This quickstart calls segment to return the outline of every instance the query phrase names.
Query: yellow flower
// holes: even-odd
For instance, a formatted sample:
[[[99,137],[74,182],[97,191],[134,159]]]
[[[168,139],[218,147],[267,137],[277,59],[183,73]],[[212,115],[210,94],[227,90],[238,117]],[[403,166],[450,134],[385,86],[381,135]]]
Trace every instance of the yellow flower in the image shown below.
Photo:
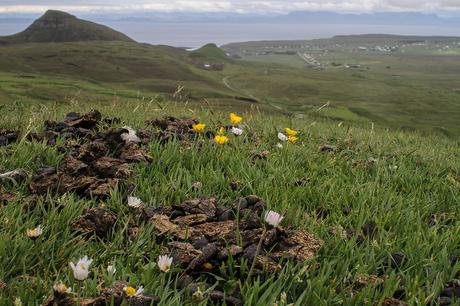
[[[219,135],[223,135],[225,132],[225,128],[223,127],[221,127],[217,133]]]
[[[296,143],[298,141],[298,137],[293,136],[289,136],[288,139],[288,141],[292,143]]]
[[[230,121],[231,121],[233,125],[235,125],[241,122],[243,118],[238,116],[234,113],[230,113]]]
[[[136,289],[130,286],[126,288],[125,291],[126,295],[130,297],[133,297],[135,295],[136,291]]]
[[[289,128],[285,128],[285,131],[288,136],[294,136],[298,134],[298,132]]]
[[[216,137],[215,135],[214,141],[219,144],[222,145],[226,144],[229,140],[229,138],[225,136],[221,135],[217,135]]]
[[[213,265],[211,263],[207,262],[203,264],[203,267],[208,270],[209,270],[213,269]]]
[[[140,286],[137,290],[133,287],[129,286],[128,287],[124,287],[123,289],[127,297],[131,298],[132,297],[137,297],[142,295],[144,291],[144,287],[142,286]]]
[[[195,132],[200,133],[204,132],[205,128],[206,128],[206,124],[200,123],[196,124],[193,124],[192,127]]]

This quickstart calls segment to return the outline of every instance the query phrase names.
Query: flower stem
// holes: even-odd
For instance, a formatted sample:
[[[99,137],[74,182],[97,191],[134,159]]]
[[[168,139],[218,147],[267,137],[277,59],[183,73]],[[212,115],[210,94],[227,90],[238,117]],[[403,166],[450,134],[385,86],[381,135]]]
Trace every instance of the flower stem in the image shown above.
[[[246,282],[252,277],[253,271],[255,267],[255,265],[261,249],[264,238],[265,240],[265,237],[267,230],[264,226],[264,229],[261,236],[258,244],[257,247],[253,261],[250,269],[248,275]]]

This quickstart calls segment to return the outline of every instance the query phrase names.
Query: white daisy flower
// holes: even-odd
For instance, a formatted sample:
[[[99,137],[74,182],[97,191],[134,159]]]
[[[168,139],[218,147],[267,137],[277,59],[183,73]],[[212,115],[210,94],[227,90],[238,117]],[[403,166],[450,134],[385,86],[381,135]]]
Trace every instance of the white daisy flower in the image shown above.
[[[27,237],[34,239],[34,238],[38,238],[43,232],[42,226],[40,225],[33,229],[27,229],[26,234]]]
[[[244,131],[242,129],[234,127],[232,127],[231,130],[232,133],[237,136],[241,136],[242,135]]]
[[[127,200],[128,200],[128,206],[134,208],[140,208],[142,204],[142,200],[136,197],[129,196]]]
[[[170,271],[170,268],[172,264],[173,258],[166,255],[160,255],[158,261],[158,266],[161,271],[166,273]]]
[[[107,273],[112,275],[116,273],[116,268],[112,265],[108,265],[107,268]]]
[[[89,275],[89,267],[93,261],[94,260],[90,259],[86,256],[82,258],[75,264],[72,262],[69,263],[71,270],[72,268],[74,278],[81,281],[85,280]]]
[[[122,128],[128,130],[128,133],[125,133],[121,134],[121,138],[127,143],[137,143],[141,142],[140,138],[136,135],[136,131],[132,128],[128,126],[125,126]]]
[[[279,213],[272,211],[270,211],[265,214],[265,220],[266,222],[274,227],[278,226],[284,218],[284,217],[279,214]]]
[[[144,287],[142,286],[140,286],[137,290],[134,288],[130,286],[126,287],[124,287],[123,290],[128,297],[135,297],[140,296],[142,295],[144,291]]]
[[[280,132],[278,134],[278,139],[283,142],[284,142],[288,141],[289,137],[284,134]]]
[[[53,285],[53,289],[55,292],[62,293],[71,293],[72,289],[72,288],[66,286],[64,283],[60,282]]]

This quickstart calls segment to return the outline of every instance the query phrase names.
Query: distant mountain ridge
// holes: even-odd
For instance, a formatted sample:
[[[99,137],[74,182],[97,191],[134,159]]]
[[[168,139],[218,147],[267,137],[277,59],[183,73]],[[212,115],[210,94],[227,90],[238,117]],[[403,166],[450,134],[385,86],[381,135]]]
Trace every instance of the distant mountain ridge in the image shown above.
[[[0,43],[27,43],[32,42],[36,43],[59,42],[101,41],[116,41],[135,42],[131,38],[120,32],[114,30],[106,26],[80,19],[75,16],[65,12],[52,10],[48,10],[45,14],[36,20],[24,31],[10,36],[0,37]]]
[[[82,14],[85,18],[102,22],[110,20],[115,21],[140,22],[157,22],[186,23],[190,22],[209,23],[215,22],[230,23],[279,23],[308,24],[357,24],[380,25],[410,25],[433,26],[460,26],[460,17],[442,17],[436,14],[430,14],[415,12],[386,12],[364,13],[341,13],[321,11],[296,11],[286,14],[256,14],[220,13],[204,13],[200,12],[196,13],[178,12],[147,12],[143,13],[133,12],[106,15],[88,14]]]
[[[126,12],[113,12],[109,14],[101,14],[89,12],[78,14],[83,18],[94,21],[100,22],[113,21],[138,22],[187,23],[192,22],[209,23],[216,22],[239,23],[288,23],[311,24],[362,24],[385,25],[407,25],[442,26],[460,26],[460,16],[454,15],[447,17],[440,16],[434,13],[406,12],[385,12],[363,13],[340,13],[324,11],[295,11],[285,14],[268,14],[254,13],[244,14],[229,12],[214,12],[210,13],[202,12],[146,12],[128,11]],[[37,14],[22,14],[0,13],[0,20],[11,20],[16,19],[21,20],[37,18]]]

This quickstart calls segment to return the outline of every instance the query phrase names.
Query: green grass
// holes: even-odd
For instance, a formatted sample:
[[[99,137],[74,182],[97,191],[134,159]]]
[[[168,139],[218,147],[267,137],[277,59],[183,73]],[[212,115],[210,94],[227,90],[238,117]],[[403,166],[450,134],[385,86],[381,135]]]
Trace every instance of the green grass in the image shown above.
[[[448,255],[460,255],[457,238],[460,233],[460,225],[456,217],[460,212],[460,188],[447,177],[460,174],[460,144],[447,138],[384,130],[345,123],[339,126],[336,122],[307,116],[303,119],[254,112],[243,114],[246,137],[230,141],[231,145],[218,147],[211,142],[193,143],[187,150],[176,140],[163,145],[154,140],[148,146],[154,163],[135,165],[134,194],[153,206],[169,205],[202,195],[217,196],[222,204],[230,203],[238,197],[253,194],[264,197],[270,209],[286,213],[284,224],[309,231],[326,242],[314,260],[304,264],[286,264],[280,275],[265,275],[249,282],[237,282],[247,305],[270,305],[279,300],[282,292],[287,292],[287,302],[297,305],[373,305],[392,295],[399,288],[398,278],[405,278],[406,301],[412,306],[436,297],[443,283],[454,277],[460,266],[450,266]],[[9,305],[19,296],[25,305],[41,305],[45,296],[51,295],[53,283],[60,281],[67,283],[81,296],[97,296],[101,285],[112,282],[104,272],[109,263],[117,267],[116,280],[128,280],[133,285],[145,284],[146,292],[161,296],[161,305],[188,305],[193,304],[186,294],[177,291],[169,285],[175,276],[160,273],[154,265],[161,248],[155,241],[152,225],[144,222],[120,200],[120,194],[115,190],[112,197],[103,203],[92,200],[83,200],[72,194],[60,197],[51,194],[43,199],[34,210],[24,213],[22,199],[0,207],[0,278],[8,287],[0,291],[0,305]],[[142,128],[146,119],[169,115],[198,118],[213,129],[228,121],[226,113],[197,106],[186,107],[176,102],[147,102],[140,99],[121,99],[108,101],[21,104],[3,104],[0,116],[0,127],[40,130],[45,119],[61,119],[69,111],[86,111],[97,107],[106,117],[117,116],[134,128]],[[31,172],[42,166],[58,166],[62,157],[56,149],[43,144],[21,141],[8,149],[0,148],[0,171],[6,171],[21,167]],[[119,219],[112,235],[104,242],[94,238],[87,241],[70,230],[69,223],[87,207],[107,206],[118,214]],[[380,267],[391,252],[404,252],[408,260],[399,270],[387,269],[383,271],[384,283],[379,287],[367,287],[352,293],[351,285],[360,274],[377,274]],[[358,228],[372,219],[377,225],[376,235],[357,245],[355,238],[347,241],[328,233],[329,227]],[[67,263],[85,254],[94,259],[91,278],[80,283],[73,279]],[[277,132],[288,126],[300,131],[300,143],[287,145],[281,150],[276,148]],[[431,214],[453,214],[453,221],[430,226],[428,222]],[[23,235],[25,230],[43,224],[44,234],[34,242]],[[140,235],[132,241],[125,238],[126,225],[131,222],[140,225]],[[254,149],[271,151],[267,161],[251,162],[250,153]],[[28,191],[24,184],[17,185],[5,184],[5,189],[26,198]],[[367,161],[372,158],[378,160],[372,168],[352,167],[355,161]],[[325,144],[334,145],[339,149],[333,153],[320,152],[319,147]],[[240,191],[233,191],[229,185],[234,179],[240,181],[243,187]],[[297,186],[295,182],[303,178],[310,179],[305,186]],[[198,180],[204,187],[198,191],[191,187]],[[246,135],[251,131],[260,141],[256,142]],[[223,281],[236,280],[230,273]],[[65,205],[62,210],[55,209],[60,205]]]

